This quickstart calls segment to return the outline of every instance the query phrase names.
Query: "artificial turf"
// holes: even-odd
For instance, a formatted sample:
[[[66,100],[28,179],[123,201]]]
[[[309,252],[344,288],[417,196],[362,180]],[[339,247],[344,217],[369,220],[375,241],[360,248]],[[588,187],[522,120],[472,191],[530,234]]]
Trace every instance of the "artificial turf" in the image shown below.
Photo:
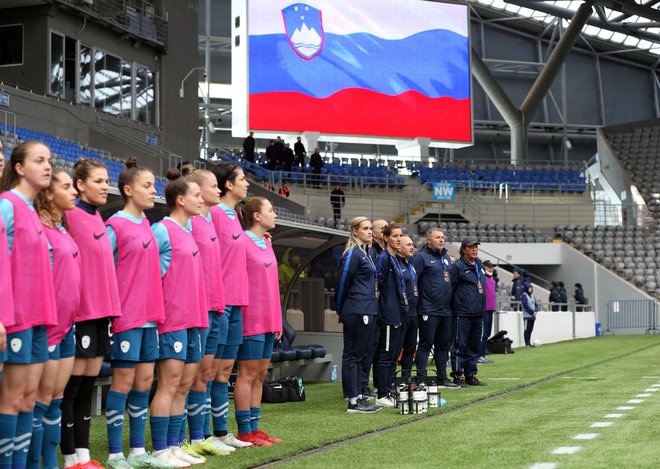
[[[515,355],[496,355],[494,364],[480,366],[479,378],[488,383],[486,387],[443,391],[449,405],[423,416],[403,416],[391,409],[383,409],[375,415],[346,414],[340,383],[306,383],[307,401],[302,403],[264,404],[262,411],[262,429],[285,440],[283,444],[238,451],[229,457],[208,459],[206,467],[250,467],[277,461],[299,467],[411,467],[415,466],[482,467],[527,467],[539,462],[558,462],[564,467],[657,467],[658,456],[655,447],[660,431],[654,429],[652,416],[660,411],[660,395],[652,395],[609,428],[590,429],[588,425],[601,419],[649,387],[660,380],[644,376],[660,376],[660,336],[620,336],[579,340],[547,345],[539,348],[517,350]],[[107,455],[104,417],[93,418],[92,453],[103,463]],[[576,455],[554,455],[549,451],[560,446],[582,446]],[[593,441],[575,441],[570,439],[574,434],[596,432],[600,435]]]

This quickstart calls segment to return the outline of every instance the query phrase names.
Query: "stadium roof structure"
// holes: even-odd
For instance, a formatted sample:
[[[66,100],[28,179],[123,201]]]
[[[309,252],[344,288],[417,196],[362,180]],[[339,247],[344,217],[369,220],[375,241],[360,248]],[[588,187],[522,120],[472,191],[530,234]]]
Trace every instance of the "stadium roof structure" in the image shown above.
[[[593,12],[582,28],[582,36],[587,41],[601,44],[606,43],[616,46],[619,52],[639,52],[649,54],[656,57],[660,55],[660,0],[468,0],[476,14],[490,16],[499,14],[503,20],[518,19],[537,24],[545,34],[556,25],[566,26],[574,17],[580,6],[586,3],[593,5]]]

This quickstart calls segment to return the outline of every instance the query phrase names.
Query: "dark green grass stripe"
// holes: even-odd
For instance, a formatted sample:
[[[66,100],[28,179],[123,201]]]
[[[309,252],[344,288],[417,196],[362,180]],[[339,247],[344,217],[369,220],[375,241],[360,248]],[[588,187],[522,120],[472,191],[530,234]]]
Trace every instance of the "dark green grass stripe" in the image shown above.
[[[660,344],[652,344],[617,356],[604,359],[552,374],[540,379],[520,385],[461,404],[457,404],[440,412],[417,417],[413,420],[399,422],[370,431],[295,454],[274,460],[266,464],[255,466],[261,468],[268,468],[328,451],[332,449],[363,440],[387,432],[404,427],[410,426],[427,419],[437,418],[447,414],[463,410],[470,407],[506,397],[513,394],[557,379],[569,374],[588,368],[616,361],[645,351],[660,346]]]

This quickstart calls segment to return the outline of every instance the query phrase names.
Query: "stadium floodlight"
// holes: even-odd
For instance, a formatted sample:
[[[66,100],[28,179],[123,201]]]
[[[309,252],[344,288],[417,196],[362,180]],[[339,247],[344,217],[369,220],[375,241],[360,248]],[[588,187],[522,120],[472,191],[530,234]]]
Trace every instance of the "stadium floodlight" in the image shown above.
[[[180,98],[184,98],[184,84],[185,82],[195,71],[202,70],[204,71],[204,78],[206,79],[207,75],[207,71],[206,67],[194,67],[184,76],[180,83],[179,94]]]

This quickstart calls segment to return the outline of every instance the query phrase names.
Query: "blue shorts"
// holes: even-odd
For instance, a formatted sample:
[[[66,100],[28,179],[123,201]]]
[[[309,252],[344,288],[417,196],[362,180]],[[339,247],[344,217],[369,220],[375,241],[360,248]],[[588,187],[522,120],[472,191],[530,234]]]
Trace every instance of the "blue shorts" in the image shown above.
[[[65,334],[60,343],[56,345],[48,347],[49,356],[49,360],[57,360],[69,358],[74,357],[76,352],[75,333],[74,326]]]
[[[227,316],[228,326],[227,341],[221,353],[221,358],[224,360],[234,360],[237,358],[239,346],[243,341],[243,333],[242,314],[240,306],[226,306],[224,316]]]
[[[270,359],[272,356],[275,339],[275,333],[265,333],[251,336],[246,336],[243,338],[243,342],[239,347],[237,360],[241,361],[252,360]]]
[[[189,329],[169,332],[159,335],[159,360],[170,359],[175,359],[183,361],[187,363],[199,363],[202,357],[201,344],[201,336],[198,328],[191,328]]]
[[[218,359],[222,358],[222,351],[227,340],[228,326],[228,318],[226,314],[220,314],[216,311],[209,311],[209,328],[200,330],[200,334],[202,338],[202,342],[204,349],[204,355],[213,355]]]
[[[158,341],[158,333],[156,327],[140,327],[114,334],[114,341],[111,353],[111,363],[113,368],[133,368],[139,363],[153,363],[159,358]]]
[[[6,363],[15,364],[21,364],[44,363],[48,361],[48,342],[46,328],[45,326],[35,326],[35,327],[8,335],[7,339],[8,347],[8,355]]]

